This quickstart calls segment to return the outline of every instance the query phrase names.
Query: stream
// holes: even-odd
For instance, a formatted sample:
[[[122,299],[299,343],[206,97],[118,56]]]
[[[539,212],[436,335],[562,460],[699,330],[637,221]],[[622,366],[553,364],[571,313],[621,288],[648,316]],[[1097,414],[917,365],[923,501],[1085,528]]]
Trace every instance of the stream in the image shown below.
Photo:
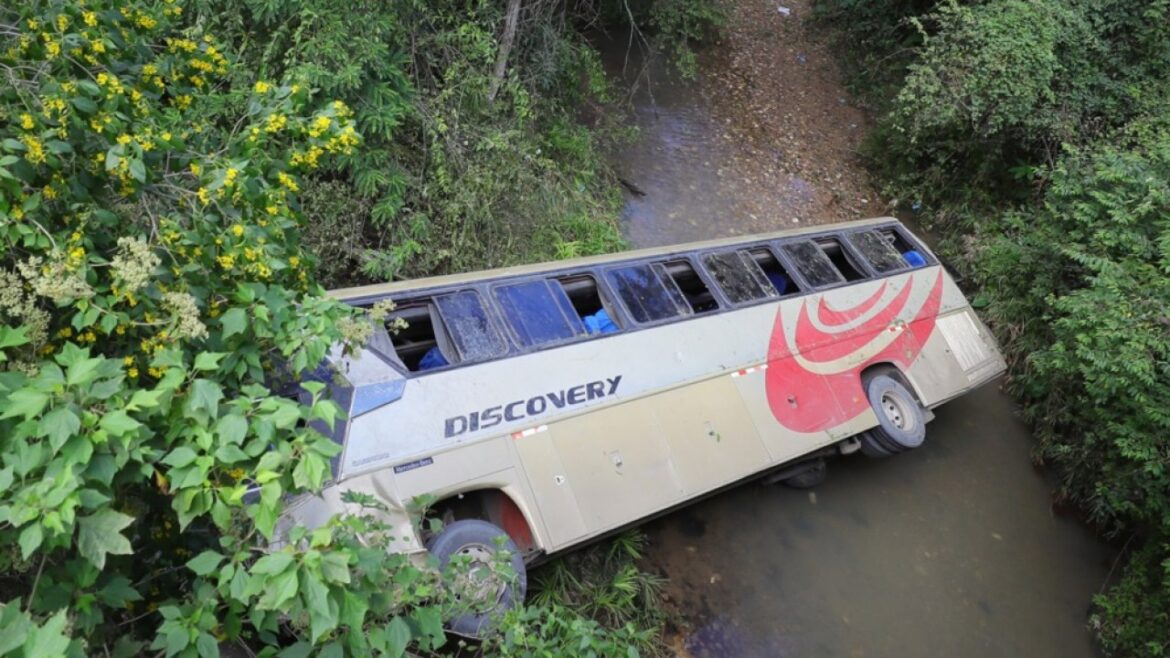
[[[938,409],[924,447],[890,459],[873,461],[858,455],[830,460],[828,480],[809,492],[748,482],[644,525],[650,541],[647,567],[670,579],[664,593],[685,618],[673,644],[680,655],[700,657],[1019,656],[1096,656],[1086,624],[1089,602],[1108,577],[1115,553],[1075,519],[1058,516],[1051,508],[1052,483],[1031,465],[1029,429],[1017,419],[1013,402],[992,383]],[[643,77],[631,101],[640,136],[611,155],[614,166],[640,194],[629,192],[623,218],[625,234],[636,248],[889,214],[861,183],[835,190],[836,168],[852,181],[866,179],[860,165],[841,148],[811,160],[819,169],[793,161],[793,154],[825,149],[815,132],[793,132],[795,142],[775,138],[749,116],[740,115],[713,78],[737,55],[704,56],[698,82],[682,83],[660,65],[651,65],[649,93]],[[833,122],[852,142],[860,141],[865,117],[849,105],[835,80],[816,73],[832,66],[823,52],[811,50],[786,63],[819,92],[807,94],[789,86],[776,92],[802,97],[797,111]],[[625,35],[601,45],[608,71],[631,86],[642,63],[635,52],[627,61]],[[755,19],[751,28],[783,37],[786,27],[768,28]],[[817,98],[831,99],[823,114],[814,104]],[[769,20],[800,19],[786,14]]]

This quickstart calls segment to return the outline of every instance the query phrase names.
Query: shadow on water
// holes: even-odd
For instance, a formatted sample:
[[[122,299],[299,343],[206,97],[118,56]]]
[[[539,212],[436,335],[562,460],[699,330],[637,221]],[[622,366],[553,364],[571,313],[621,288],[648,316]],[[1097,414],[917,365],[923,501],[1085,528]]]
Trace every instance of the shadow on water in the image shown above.
[[[682,640],[685,652],[697,657],[855,656],[1056,656],[1072,658],[1095,655],[1085,624],[1089,601],[1106,577],[1114,553],[1075,520],[1055,516],[1050,509],[1051,484],[1030,465],[1028,429],[1014,416],[1014,404],[992,384],[940,408],[922,448],[888,460],[869,460],[858,455],[831,461],[829,479],[812,492],[745,484],[648,524],[653,566],[670,579],[666,594],[682,610],[690,629]],[[633,97],[641,138],[613,156],[616,166],[645,196],[629,195],[625,220],[629,240],[640,247],[785,228],[817,202],[817,191],[800,180],[761,186],[760,152],[731,140],[712,112],[712,100],[656,70],[653,100],[644,90]],[[610,70],[620,72],[625,44],[606,51]]]

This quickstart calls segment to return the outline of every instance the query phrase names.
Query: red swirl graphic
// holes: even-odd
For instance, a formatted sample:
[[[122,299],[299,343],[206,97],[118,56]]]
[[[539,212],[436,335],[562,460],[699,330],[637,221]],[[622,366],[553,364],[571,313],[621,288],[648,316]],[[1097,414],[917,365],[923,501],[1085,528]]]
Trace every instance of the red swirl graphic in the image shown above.
[[[804,299],[795,326],[795,345],[789,345],[782,316],[778,310],[770,342],[765,382],[769,405],[775,418],[787,429],[807,433],[823,431],[852,419],[869,407],[860,387],[860,373],[871,363],[890,362],[905,371],[921,352],[922,346],[933,331],[942,296],[943,277],[940,269],[925,301],[913,316],[907,309],[917,277],[907,277],[901,290],[883,307],[866,320],[851,328],[840,328],[870,313],[885,295],[890,281],[885,282],[869,297],[849,309],[835,310],[827,308],[821,297]],[[866,356],[863,349],[877,338],[882,331],[898,334],[879,352]],[[807,369],[801,361],[816,365],[817,373]],[[811,321],[810,312],[815,315],[823,330]]]

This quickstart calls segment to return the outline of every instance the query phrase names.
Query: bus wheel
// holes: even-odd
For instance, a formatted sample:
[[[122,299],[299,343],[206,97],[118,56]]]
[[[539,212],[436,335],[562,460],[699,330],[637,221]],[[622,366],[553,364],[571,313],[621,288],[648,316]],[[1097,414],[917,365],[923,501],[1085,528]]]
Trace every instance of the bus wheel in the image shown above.
[[[890,452],[895,453],[920,446],[925,438],[925,416],[921,407],[914,397],[901,382],[887,375],[877,375],[868,381],[866,385],[867,396],[879,424],[868,433],[874,441]]]
[[[808,463],[806,468],[787,478],[782,481],[786,486],[797,489],[807,489],[812,488],[820,484],[826,479],[827,473],[827,467],[824,459],[818,459]]]
[[[857,435],[861,445],[860,451],[869,458],[883,458],[891,456],[896,452],[890,450],[875,437],[872,432],[867,431]]]
[[[428,548],[443,569],[453,562],[460,567],[455,578],[447,584],[453,591],[455,599],[466,612],[448,621],[447,628],[455,634],[475,638],[481,637],[493,621],[524,600],[527,585],[526,569],[521,555],[514,543],[503,530],[488,522],[474,519],[456,521],[446,526],[429,544]],[[504,574],[499,567],[501,560],[507,560],[513,574]],[[507,553],[500,558],[500,551]]]

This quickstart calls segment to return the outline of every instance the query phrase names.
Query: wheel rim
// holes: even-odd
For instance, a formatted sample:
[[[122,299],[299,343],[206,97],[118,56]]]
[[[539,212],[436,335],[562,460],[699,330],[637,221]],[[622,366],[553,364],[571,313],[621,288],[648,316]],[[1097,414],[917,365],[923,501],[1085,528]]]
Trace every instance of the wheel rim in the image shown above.
[[[907,412],[900,397],[887,393],[882,395],[881,400],[881,407],[887,419],[896,427],[901,430],[906,430],[913,422],[910,416]]]
[[[458,601],[468,600],[470,611],[476,614],[483,614],[497,608],[501,603],[505,595],[508,582],[491,566],[495,552],[493,547],[477,543],[463,546],[452,555],[467,565],[466,571],[459,574],[455,581],[455,596]]]

